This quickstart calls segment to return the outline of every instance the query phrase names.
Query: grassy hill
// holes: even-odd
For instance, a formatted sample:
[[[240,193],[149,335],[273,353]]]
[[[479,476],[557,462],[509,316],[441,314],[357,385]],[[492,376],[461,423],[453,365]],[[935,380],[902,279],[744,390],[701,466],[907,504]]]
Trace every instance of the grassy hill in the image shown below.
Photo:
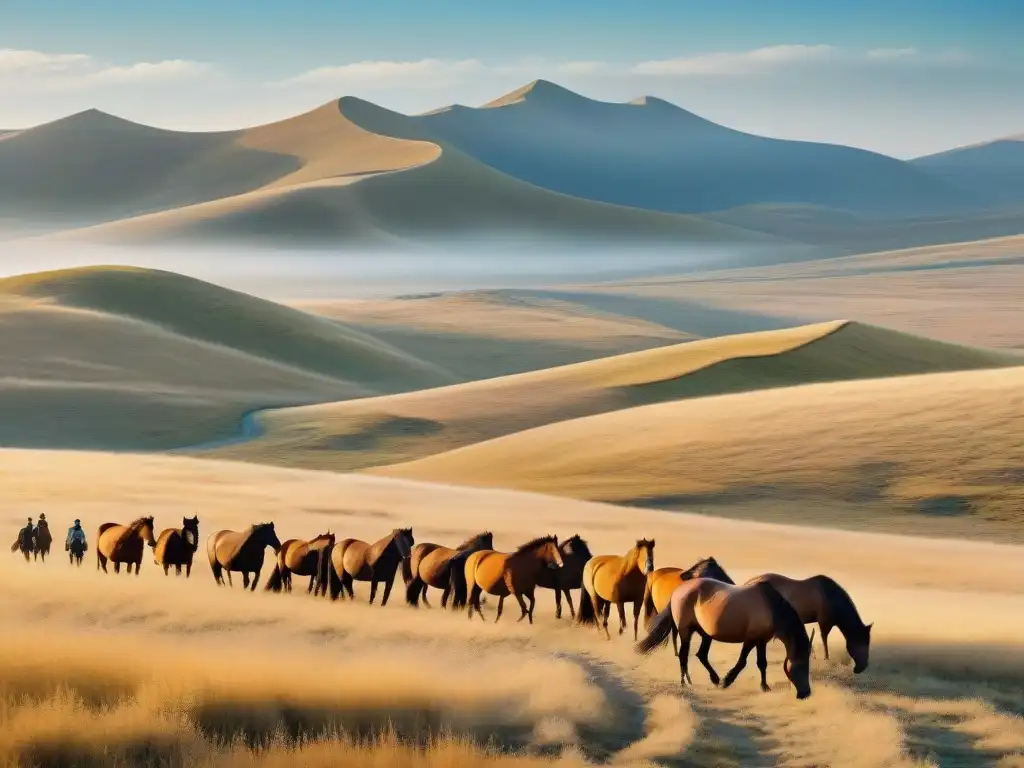
[[[0,443],[11,445],[120,448],[172,448],[235,434],[242,413],[257,407],[306,403],[428,387],[457,380],[447,372],[344,325],[176,274],[149,270],[99,267],[33,274],[0,280]]]
[[[805,383],[1020,364],[1024,358],[951,345],[868,326],[839,322],[700,340],[544,370],[394,396],[271,411],[258,415],[263,434],[255,441],[222,449],[219,456],[330,469],[351,469],[422,457],[556,422],[665,401]]]
[[[1024,203],[1024,134],[952,149],[947,151],[918,158],[911,161],[912,165],[961,188],[968,190],[995,205],[1006,205],[1019,206]]]
[[[808,385],[656,404],[552,424],[415,461],[372,470],[390,476],[470,485],[512,488],[590,499],[696,508],[747,502],[773,502],[795,508],[844,502],[852,506],[946,518],[966,516],[1018,524],[1024,522],[1020,468],[1024,460],[1024,398],[1020,398],[1024,367]]]

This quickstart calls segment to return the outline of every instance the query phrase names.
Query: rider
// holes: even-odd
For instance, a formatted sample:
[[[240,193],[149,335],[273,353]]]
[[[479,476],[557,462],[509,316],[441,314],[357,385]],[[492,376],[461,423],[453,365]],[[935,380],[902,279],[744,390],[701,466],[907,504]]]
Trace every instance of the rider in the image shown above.
[[[83,552],[86,546],[86,534],[82,527],[79,519],[75,519],[72,527],[68,530],[65,547],[66,551],[70,551],[72,543],[76,542],[80,544]]]
[[[22,529],[19,532],[18,540],[19,546],[23,552],[31,551],[34,540],[34,531],[32,517],[27,517],[27,525]]]

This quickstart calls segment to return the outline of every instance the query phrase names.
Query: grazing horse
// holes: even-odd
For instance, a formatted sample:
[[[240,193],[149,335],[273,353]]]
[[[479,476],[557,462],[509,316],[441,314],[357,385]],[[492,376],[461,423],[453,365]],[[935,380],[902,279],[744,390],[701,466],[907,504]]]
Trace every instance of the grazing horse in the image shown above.
[[[679,633],[681,640],[678,656],[682,686],[687,685],[690,642],[694,632],[701,636],[701,644],[696,655],[708,672],[713,685],[719,685],[719,677],[707,658],[712,640],[743,645],[738,660],[722,681],[723,687],[729,687],[744,667],[751,650],[756,649],[762,691],[770,691],[766,678],[767,662],[767,644],[777,637],[786,647],[786,659],[783,666],[785,674],[796,689],[797,699],[804,699],[811,694],[809,671],[811,642],[796,609],[768,582],[742,586],[730,585],[708,578],[698,578],[683,582],[673,594],[669,605],[655,618],[648,636],[636,646],[637,652],[646,655],[665,643],[673,630]]]
[[[493,535],[489,530],[471,537],[453,549],[436,544],[427,542],[416,544],[412,549],[409,557],[402,561],[403,577],[406,587],[406,603],[417,608],[420,600],[428,607],[427,588],[431,586],[442,590],[441,607],[445,608],[452,591],[452,574],[456,572],[464,573],[465,560],[473,552],[484,549],[489,550],[493,549]]]
[[[127,573],[131,573],[133,563],[137,576],[143,558],[144,546],[155,547],[153,515],[139,518],[126,526],[110,522],[102,524],[98,530],[96,542],[97,568],[107,572],[107,561],[113,562],[114,573],[119,573],[121,563],[127,563]]]
[[[571,618],[575,620],[575,612],[571,596],[570,589],[582,589],[582,578],[584,567],[592,556],[586,541],[577,534],[562,542],[559,547],[563,560],[563,567],[555,571],[547,569],[540,573],[537,583],[538,587],[554,590],[555,594],[556,609],[555,613],[556,619],[560,619],[562,615],[561,595],[563,591],[569,608]]]
[[[654,616],[668,605],[672,594],[682,581],[697,578],[709,578],[729,584],[736,584],[733,580],[718,563],[714,557],[709,557],[699,561],[687,569],[671,567],[659,568],[648,575],[644,594],[644,612],[645,624],[649,625]]]
[[[829,657],[827,638],[833,628],[838,628],[845,638],[847,651],[854,662],[854,672],[859,674],[868,667],[870,639],[872,624],[864,624],[855,605],[846,590],[828,576],[820,575],[801,580],[797,580],[773,573],[766,573],[748,580],[745,584],[768,582],[777,589],[796,610],[804,624],[818,623],[826,661]]]
[[[41,561],[45,562],[46,555],[49,554],[52,542],[52,536],[49,530],[48,523],[43,515],[41,515],[35,531],[35,550],[33,554],[34,560],[37,556]]]
[[[281,543],[276,534],[273,522],[256,523],[241,531],[224,530],[213,533],[207,540],[207,551],[210,564],[217,585],[224,585],[223,573],[227,573],[227,585],[232,587],[231,572],[242,572],[243,590],[250,587],[249,573],[254,573],[251,586],[252,592],[256,589],[264,561],[266,547],[271,547],[277,554],[281,548]]]
[[[549,535],[532,540],[522,545],[513,553],[502,553],[491,550],[479,550],[469,555],[464,566],[466,584],[470,587],[468,616],[472,620],[474,610],[484,619],[480,602],[482,592],[498,596],[496,623],[502,616],[504,599],[512,594],[519,604],[522,612],[518,622],[527,617],[532,625],[535,602],[534,593],[541,573],[547,568],[561,569],[563,560],[556,536]],[[523,599],[524,595],[529,599],[529,607]]]
[[[345,539],[330,548],[328,574],[331,600],[335,600],[346,592],[349,598],[354,598],[353,581],[367,581],[371,583],[369,603],[374,603],[378,583],[385,583],[381,606],[385,606],[393,586],[395,576],[402,560],[408,557],[415,543],[412,528],[396,529],[383,538],[372,544],[357,539]]]
[[[183,518],[181,529],[168,528],[162,531],[158,538],[154,552],[154,556],[156,564],[163,567],[164,574],[168,575],[170,567],[174,565],[176,574],[180,576],[184,565],[187,579],[190,575],[194,555],[198,548],[199,536],[199,520],[196,515],[191,518]]]
[[[311,593],[316,585],[318,595],[320,590],[320,581],[318,577],[319,562],[321,551],[334,545],[336,536],[328,531],[308,541],[296,539],[285,540],[277,554],[277,561],[264,590],[276,592],[292,591],[292,574],[310,577],[307,593]]]
[[[602,625],[606,636],[609,640],[608,622],[611,604],[616,603],[620,619],[620,636],[626,629],[625,602],[632,602],[634,619],[634,641],[638,634],[639,617],[643,603],[647,576],[654,570],[654,540],[641,539],[623,556],[604,555],[593,557],[586,564],[583,571],[580,607],[576,620],[580,625],[594,623],[600,633]]]

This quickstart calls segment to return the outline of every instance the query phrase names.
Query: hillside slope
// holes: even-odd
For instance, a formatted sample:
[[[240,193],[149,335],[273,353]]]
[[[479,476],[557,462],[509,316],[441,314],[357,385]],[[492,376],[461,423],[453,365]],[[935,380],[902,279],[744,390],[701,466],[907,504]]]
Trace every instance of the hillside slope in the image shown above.
[[[123,268],[89,268],[21,276],[0,281],[0,445],[121,449],[170,448],[233,435],[243,414],[253,408],[334,400],[433,386],[456,380],[450,374],[344,325],[175,274]]]
[[[578,197],[668,212],[702,213],[758,203],[799,203],[893,216],[953,210],[972,203],[970,196],[938,179],[894,158],[844,146],[772,139],[748,134],[718,125],[662,100],[648,96],[623,105],[592,100],[540,79],[479,109],[455,106],[415,118],[426,132],[501,171],[537,185]]]
[[[271,411],[258,415],[263,433],[257,440],[223,449],[219,456],[332,469],[351,469],[430,455],[551,423],[658,402],[805,383],[1020,364],[1024,358],[951,345],[856,324],[834,322],[782,330],[695,341],[539,371],[394,396]]]
[[[371,470],[384,475],[469,485],[514,488],[582,498],[689,507],[758,500],[801,505],[841,501],[893,511],[952,516],[974,514],[993,520],[1023,522],[1020,468],[1024,460],[1024,445],[1019,437],[1024,426],[1024,367],[798,386],[645,406],[544,426],[412,462]]]
[[[961,188],[969,191],[994,205],[1024,205],[1024,134],[958,148],[912,160],[912,165]]]

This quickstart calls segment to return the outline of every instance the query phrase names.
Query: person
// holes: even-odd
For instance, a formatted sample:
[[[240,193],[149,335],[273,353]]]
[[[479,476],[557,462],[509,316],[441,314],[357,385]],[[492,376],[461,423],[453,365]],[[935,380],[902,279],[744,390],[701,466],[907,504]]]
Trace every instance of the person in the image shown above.
[[[87,548],[86,534],[82,527],[79,519],[75,519],[73,526],[68,530],[65,548],[69,553],[72,561],[76,555],[80,556]]]
[[[35,533],[33,525],[32,518],[28,517],[26,526],[19,530],[18,538],[12,551],[16,551],[20,550],[24,555],[26,560],[29,560],[29,555],[35,550]]]

